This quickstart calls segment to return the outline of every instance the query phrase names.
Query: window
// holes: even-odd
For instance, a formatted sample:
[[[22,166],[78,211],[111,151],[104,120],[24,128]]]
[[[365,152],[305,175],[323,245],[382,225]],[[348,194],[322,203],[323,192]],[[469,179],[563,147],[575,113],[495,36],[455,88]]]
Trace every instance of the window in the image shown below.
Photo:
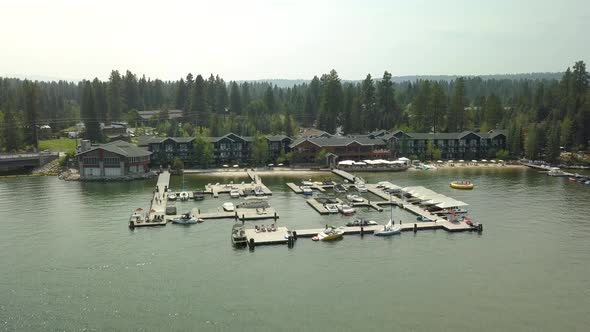
[[[168,152],[173,152],[174,148],[175,147],[171,144],[167,144],[165,147],[165,151]]]

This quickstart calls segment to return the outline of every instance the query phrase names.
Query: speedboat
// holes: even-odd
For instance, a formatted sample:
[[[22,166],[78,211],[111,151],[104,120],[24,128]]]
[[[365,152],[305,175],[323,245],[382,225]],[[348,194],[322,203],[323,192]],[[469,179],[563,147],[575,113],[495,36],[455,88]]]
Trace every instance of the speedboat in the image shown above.
[[[372,220],[368,220],[361,218],[358,219],[352,222],[347,223],[346,226],[351,227],[370,226],[378,225],[378,223]]]
[[[235,208],[234,209],[234,204],[230,202],[225,202],[227,203],[223,203],[222,208],[223,206],[224,211],[231,212],[233,212]]]
[[[137,224],[139,224],[144,223],[148,221],[147,218],[143,217],[136,211],[130,217],[129,223],[129,227],[132,228]],[[139,210],[141,210],[140,208]]]
[[[356,186],[356,190],[360,193],[366,193],[368,190],[365,184],[361,182],[357,183],[356,182],[355,188]]]
[[[351,202],[355,202],[360,203],[364,202],[364,199],[361,197],[357,195],[347,195],[346,198]]]
[[[238,189],[232,189],[229,194],[231,198],[238,198],[240,197],[240,193]]]
[[[237,223],[233,225],[232,230],[231,238],[233,246],[239,247],[246,246],[248,241],[247,238],[244,225]]]
[[[342,184],[338,184],[334,186],[334,190],[339,193],[342,193],[347,191],[347,188]]]
[[[184,213],[186,214],[182,214],[179,218],[172,219],[172,223],[177,224],[181,224],[185,225],[190,224],[195,224],[203,221],[201,220],[203,219],[197,219],[190,215],[190,213]]]
[[[330,213],[338,213],[338,208],[336,204],[325,204],[324,206],[326,210]]]
[[[321,241],[331,241],[344,238],[343,237],[344,231],[344,229],[340,228],[336,228],[332,226],[331,226],[318,233],[319,234],[315,237],[311,239],[313,239]]]
[[[185,191],[182,191],[179,195],[180,200],[183,201],[187,201],[189,198],[189,193]]]
[[[346,216],[349,216],[354,214],[356,210],[348,205],[337,205],[339,212]]]
[[[265,196],[265,194],[261,187],[259,186],[258,186],[254,188],[254,192],[255,196]]]
[[[401,233],[401,226],[397,225],[393,225],[393,224],[392,220],[389,220],[388,224],[386,224],[382,230],[378,230],[374,232],[374,235],[383,237],[395,235]]]
[[[302,182],[302,186],[307,186],[309,187],[314,185],[314,183],[310,180],[303,180]]]
[[[455,189],[457,189],[470,190],[474,188],[474,184],[472,182],[468,181],[454,181],[450,183],[450,186]]]
[[[551,168],[546,174],[546,175],[551,176],[563,176],[566,174],[562,171],[561,171],[559,167],[551,167]]]
[[[204,200],[204,192],[201,190],[197,190],[193,192],[194,201],[195,200]]]
[[[245,201],[237,205],[238,208],[269,208],[270,206],[266,197],[261,197],[247,196],[249,197],[245,197]]]
[[[419,216],[415,219],[418,221],[430,222],[432,221],[431,219],[424,216]]]
[[[177,195],[174,193],[169,193],[168,196],[168,200],[175,201],[177,199]]]
[[[304,195],[312,195],[313,193],[312,189],[308,186],[302,186],[301,188]]]

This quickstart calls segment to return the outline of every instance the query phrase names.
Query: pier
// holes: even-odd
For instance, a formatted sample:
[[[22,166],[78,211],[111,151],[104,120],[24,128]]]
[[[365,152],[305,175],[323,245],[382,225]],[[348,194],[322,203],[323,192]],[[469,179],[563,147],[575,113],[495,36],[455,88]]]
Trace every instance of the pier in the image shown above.
[[[363,178],[355,176],[345,171],[337,169],[332,169],[332,173],[333,173],[349,181],[350,182],[354,183],[358,180],[364,183],[365,183],[365,180]]]
[[[239,208],[234,211],[227,211],[221,210],[209,212],[203,212],[196,208],[192,208],[192,214],[196,217],[204,220],[215,219],[231,219],[248,221],[253,220],[260,220],[271,219],[275,220],[279,219],[279,216],[275,209],[271,207],[265,209],[259,208],[260,209],[250,208]]]

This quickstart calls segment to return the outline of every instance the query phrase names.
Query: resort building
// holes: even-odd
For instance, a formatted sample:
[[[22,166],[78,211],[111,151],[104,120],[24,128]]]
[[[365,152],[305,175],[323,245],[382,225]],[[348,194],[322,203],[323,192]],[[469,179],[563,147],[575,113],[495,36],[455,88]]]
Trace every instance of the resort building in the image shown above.
[[[470,131],[465,131],[458,133],[407,133],[398,130],[392,133],[382,134],[385,138],[390,137],[392,154],[396,157],[407,156],[415,156],[421,159],[428,159],[427,153],[429,144],[441,151],[441,158],[446,159],[472,159],[491,158],[495,157],[496,152],[506,148],[506,133],[502,130],[491,130],[485,133],[477,133]]]
[[[316,158],[322,150],[328,153],[328,157],[332,159],[327,162],[332,165],[337,159],[342,160],[350,160],[359,161],[367,159],[386,159],[391,158],[390,144],[387,138],[379,137],[370,137],[367,135],[359,136],[345,137],[341,136],[323,137],[302,137],[294,141],[290,146],[294,154],[294,160],[301,162],[314,162]]]
[[[167,164],[176,157],[180,158],[185,162],[189,164],[193,162],[191,154],[194,148],[195,137],[155,137],[145,136],[139,138],[139,146],[143,147],[152,152],[152,165]],[[252,158],[252,144],[255,137],[238,135],[231,133],[218,137],[208,137],[205,139],[213,145],[214,164],[220,165],[225,164],[246,164],[251,162]],[[268,142],[269,156],[269,160],[275,160],[283,150],[286,153],[290,151],[290,146],[292,139],[283,135],[277,135],[273,136],[264,136]]]
[[[80,178],[84,180],[96,180],[103,179],[143,177],[149,172],[149,165],[151,152],[124,141],[117,141],[100,145],[91,145],[89,141],[83,140],[80,148],[80,152],[76,154],[79,167]]]

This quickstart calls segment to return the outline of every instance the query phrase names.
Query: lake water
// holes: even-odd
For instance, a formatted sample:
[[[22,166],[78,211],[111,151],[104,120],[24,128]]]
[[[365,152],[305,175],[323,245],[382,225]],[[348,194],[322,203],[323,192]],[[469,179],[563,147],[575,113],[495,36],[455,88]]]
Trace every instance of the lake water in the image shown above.
[[[389,330],[410,331],[587,331],[590,324],[590,187],[523,169],[503,170],[479,169],[370,174],[358,174],[371,182],[386,180],[402,186],[421,185],[466,202],[474,220],[484,223],[484,233],[448,233],[442,230],[404,233],[394,238],[349,236],[335,243],[320,243],[300,238],[292,250],[284,246],[257,247],[254,252],[232,249],[229,237],[233,220],[214,220],[189,227],[170,225],[160,228],[127,229],[129,214],[137,207],[147,207],[156,180],[122,183],[89,183],[65,182],[52,177],[0,179],[0,331],[96,331],[115,330],[138,331],[358,331]],[[344,224],[349,219],[338,216],[320,216],[283,183],[302,178],[262,177],[274,194],[270,201],[281,217],[278,223],[294,229]],[[207,198],[202,203],[178,202],[181,211],[197,206],[204,210],[218,209],[228,198]],[[223,182],[231,179],[186,175],[184,184],[191,189],[209,182]],[[474,191],[456,191],[447,186],[453,179],[469,179],[477,183]],[[381,221],[388,219],[388,209],[383,213],[360,211],[362,215]],[[396,219],[413,222],[414,216],[395,209]],[[174,177],[172,187],[181,187],[181,178]]]

